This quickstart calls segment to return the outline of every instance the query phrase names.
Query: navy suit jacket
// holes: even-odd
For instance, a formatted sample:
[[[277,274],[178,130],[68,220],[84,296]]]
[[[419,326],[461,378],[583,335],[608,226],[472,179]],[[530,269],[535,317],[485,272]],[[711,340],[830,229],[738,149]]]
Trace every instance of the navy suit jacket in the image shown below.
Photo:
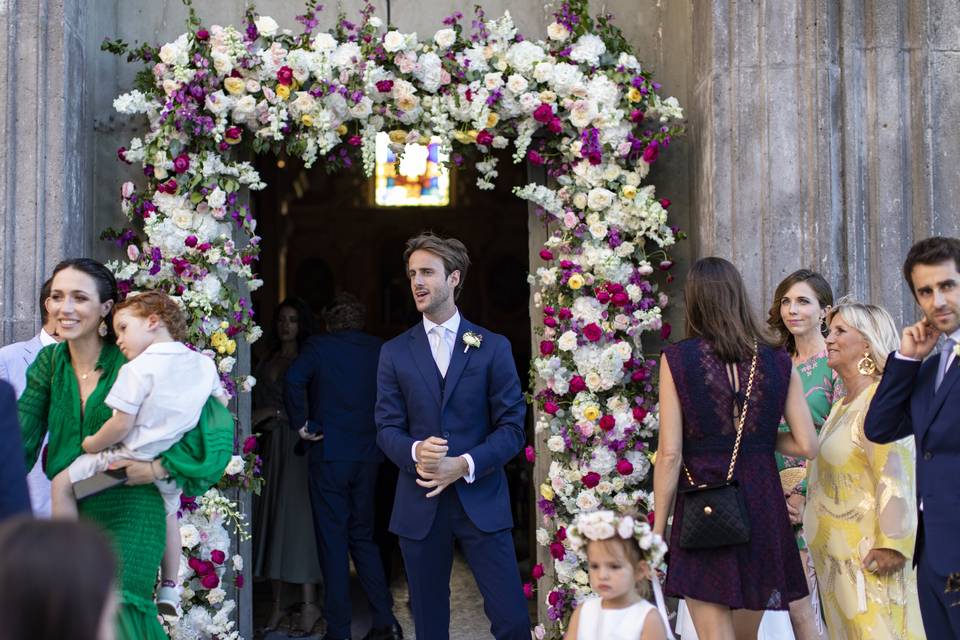
[[[872,442],[888,443],[911,435],[915,437],[918,505],[922,504],[916,550],[923,548],[934,569],[944,574],[960,571],[960,547],[957,543],[957,533],[960,529],[960,363],[956,357],[935,394],[934,390],[939,356],[931,357],[922,363],[903,360],[891,354],[865,420],[865,434]]]
[[[30,514],[31,505],[27,488],[23,449],[18,418],[16,397],[13,388],[6,382],[0,380],[0,462],[0,520],[19,514]]]
[[[442,390],[439,372],[434,361],[423,324],[418,324],[384,345],[379,362],[376,414],[379,446],[400,469],[390,530],[397,535],[416,540],[426,537],[434,521],[439,497],[425,498],[429,490],[416,484],[417,474],[411,452],[414,442],[436,435],[447,440],[448,456],[454,457],[469,453],[473,459],[475,480],[472,484],[460,479],[444,491],[456,490],[464,510],[476,527],[487,533],[513,527],[507,480],[503,466],[521,451],[525,441],[524,422],[526,408],[508,339],[462,319]],[[468,330],[483,336],[481,347],[464,350],[463,335]]]
[[[362,332],[349,330],[334,332],[309,338],[285,374],[284,389],[285,404],[291,428],[298,429],[306,424],[310,433],[323,433],[323,440],[310,445],[309,456],[313,460],[381,462],[384,458],[376,443],[376,429],[374,414],[377,392],[377,368],[382,340]]]

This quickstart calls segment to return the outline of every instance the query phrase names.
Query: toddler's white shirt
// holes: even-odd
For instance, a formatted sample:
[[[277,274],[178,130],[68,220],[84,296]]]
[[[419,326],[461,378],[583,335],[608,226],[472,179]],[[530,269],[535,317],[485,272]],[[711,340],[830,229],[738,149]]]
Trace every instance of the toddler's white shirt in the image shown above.
[[[110,408],[136,416],[134,427],[122,442],[128,449],[152,458],[169,449],[185,433],[196,426],[203,407],[210,396],[225,396],[213,359],[190,349],[180,342],[166,342],[151,345],[135,358],[122,366],[105,402]]]

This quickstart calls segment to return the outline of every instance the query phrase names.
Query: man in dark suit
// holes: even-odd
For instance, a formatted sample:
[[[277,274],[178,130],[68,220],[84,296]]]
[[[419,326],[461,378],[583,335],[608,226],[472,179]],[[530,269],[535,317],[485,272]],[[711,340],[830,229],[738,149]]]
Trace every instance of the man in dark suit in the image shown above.
[[[310,338],[285,375],[285,402],[291,426],[298,429],[302,438],[310,443],[308,454],[311,502],[325,588],[326,638],[330,640],[350,639],[351,635],[351,614],[349,557],[352,558],[373,614],[373,627],[364,640],[400,640],[402,632],[392,612],[393,602],[384,573],[378,548],[373,539],[375,490],[377,473],[383,457],[377,446],[374,418],[377,366],[382,340],[361,331],[364,325],[364,306],[351,294],[339,294],[323,315],[329,333]]]
[[[454,301],[463,285],[469,261],[466,249],[460,241],[424,234],[408,240],[404,258],[416,306],[424,320],[383,346],[380,358],[376,415],[379,445],[400,470],[390,530],[400,537],[418,640],[446,640],[449,636],[450,609],[449,588],[455,540],[460,543],[483,597],[492,633],[499,640],[529,640],[530,623],[511,537],[512,520],[505,466],[523,448],[525,406],[508,340],[462,318]]]
[[[14,390],[10,384],[0,380],[0,462],[0,521],[12,516],[23,513],[30,513],[31,507],[26,480],[23,449],[17,412],[17,404]]]
[[[949,574],[960,572],[960,547],[957,543],[960,524],[960,358],[960,239],[933,237],[918,242],[911,248],[904,265],[904,275],[924,315],[922,320],[904,329],[899,350],[891,355],[865,421],[865,434],[873,442],[884,443],[912,435],[916,440],[919,525],[914,561],[918,568],[918,585],[922,616],[927,636],[931,638],[960,638],[960,603],[958,594],[945,592]],[[938,354],[927,360],[941,336],[945,338]]]

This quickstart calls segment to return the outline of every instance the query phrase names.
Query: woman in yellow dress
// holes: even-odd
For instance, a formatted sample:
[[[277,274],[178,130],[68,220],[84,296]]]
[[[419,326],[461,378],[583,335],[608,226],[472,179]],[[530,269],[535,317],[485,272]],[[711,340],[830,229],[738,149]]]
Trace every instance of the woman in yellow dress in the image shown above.
[[[874,305],[841,302],[828,316],[830,332],[826,340],[829,366],[837,372],[848,395],[834,406],[820,433],[820,453],[809,468],[808,499],[804,515],[804,529],[819,581],[823,613],[830,640],[911,640],[924,638],[917,594],[916,573],[911,565],[916,533],[914,438],[906,438],[887,445],[873,444],[864,436],[863,424],[887,357],[898,345],[897,330],[888,312]]]

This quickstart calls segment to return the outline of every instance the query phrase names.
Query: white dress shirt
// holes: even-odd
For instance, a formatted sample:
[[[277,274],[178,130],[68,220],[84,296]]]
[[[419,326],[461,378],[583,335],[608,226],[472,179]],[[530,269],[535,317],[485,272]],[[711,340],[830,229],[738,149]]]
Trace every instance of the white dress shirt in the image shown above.
[[[42,327],[39,334],[40,343],[44,347],[52,344],[56,344],[57,341],[48,333]]]
[[[960,329],[958,329],[951,334],[946,338],[953,340],[955,344],[960,344]],[[896,358],[909,361],[919,361],[919,359],[905,356],[901,354],[899,350],[894,353]],[[955,352],[951,352],[947,361],[946,370],[948,370],[956,358]]]
[[[440,325],[430,320],[424,315],[422,321],[434,361],[445,378],[447,368],[452,360],[453,353],[462,317],[456,309],[454,315]],[[475,464],[470,454],[463,454],[461,457],[467,462],[468,472],[464,477],[465,482],[472,483],[475,479]],[[443,331],[443,345],[439,344],[431,334],[437,326]],[[413,443],[411,454],[415,463],[419,462],[416,455],[416,448],[422,441],[418,440]],[[445,358],[446,366],[441,366],[441,359],[438,350],[441,346],[446,349]]]

